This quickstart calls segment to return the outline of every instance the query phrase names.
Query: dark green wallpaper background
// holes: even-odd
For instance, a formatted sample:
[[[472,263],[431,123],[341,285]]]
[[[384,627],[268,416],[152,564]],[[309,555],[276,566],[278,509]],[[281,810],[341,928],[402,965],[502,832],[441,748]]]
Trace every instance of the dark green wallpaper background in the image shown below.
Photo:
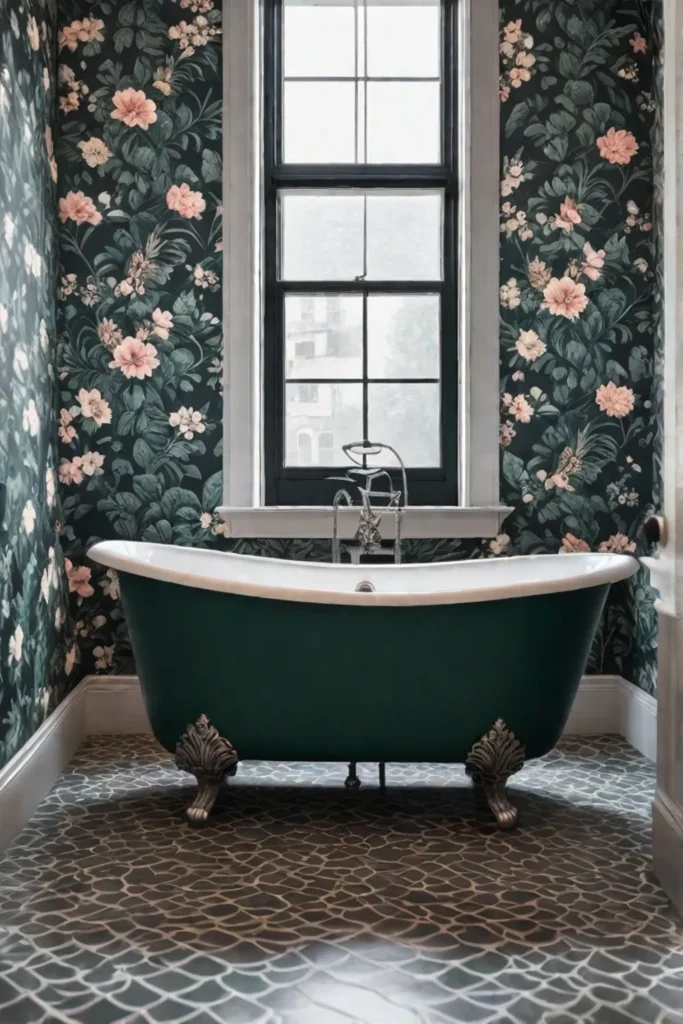
[[[58,531],[57,461],[55,415],[56,377],[54,368],[55,324],[55,193],[56,167],[53,156],[55,36],[54,5],[32,0],[20,4],[0,4],[0,481],[7,486],[4,517],[0,511],[0,768],[19,750],[76,679],[76,647],[67,638],[67,601]]]
[[[221,14],[214,0],[133,0],[120,4],[64,0],[60,13],[58,72],[60,120],[57,156],[59,170],[60,464],[68,574],[83,671],[126,672],[133,667],[114,574],[88,564],[84,550],[99,537],[121,537],[199,545],[225,545],[214,510],[221,497]],[[629,0],[506,0],[501,9],[501,410],[502,500],[516,508],[498,539],[477,544],[439,541],[409,545],[410,557],[421,561],[565,550],[634,551],[640,519],[657,498],[659,459],[659,315],[656,193],[653,157],[659,146],[659,107],[655,74],[658,43],[653,5]],[[607,615],[593,649],[591,671],[620,673],[651,693],[655,685],[656,622],[649,588],[641,577],[614,590]],[[328,558],[329,544],[271,541],[235,547],[289,557]]]

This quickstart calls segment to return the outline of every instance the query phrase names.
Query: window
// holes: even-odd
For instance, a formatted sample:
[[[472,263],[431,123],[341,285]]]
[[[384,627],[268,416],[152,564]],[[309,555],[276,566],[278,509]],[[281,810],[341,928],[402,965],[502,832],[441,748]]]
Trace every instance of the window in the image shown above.
[[[265,327],[263,354],[266,505],[329,505],[339,484],[326,478],[348,468],[343,444],[367,438],[392,444],[407,464],[412,504],[455,504],[457,492],[457,269],[455,265],[457,208],[454,0],[266,0],[263,40],[264,137],[263,148]],[[299,439],[304,430],[327,441],[302,449]]]
[[[329,537],[329,507],[337,484],[326,479],[348,467],[341,445],[367,437],[394,445],[408,464],[411,508],[404,519],[404,537],[492,536],[508,510],[499,506],[498,388],[498,0],[226,0],[224,160],[225,456],[223,515],[233,537]]]

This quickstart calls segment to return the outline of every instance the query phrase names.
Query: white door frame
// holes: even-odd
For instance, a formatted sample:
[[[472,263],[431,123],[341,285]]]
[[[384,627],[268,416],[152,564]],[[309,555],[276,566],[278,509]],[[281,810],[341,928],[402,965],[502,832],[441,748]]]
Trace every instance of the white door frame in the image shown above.
[[[663,507],[666,529],[657,558],[650,561],[652,583],[661,595],[656,603],[659,619],[657,779],[653,818],[653,866],[659,881],[679,912],[683,915],[683,0],[664,0],[664,212],[664,418]]]

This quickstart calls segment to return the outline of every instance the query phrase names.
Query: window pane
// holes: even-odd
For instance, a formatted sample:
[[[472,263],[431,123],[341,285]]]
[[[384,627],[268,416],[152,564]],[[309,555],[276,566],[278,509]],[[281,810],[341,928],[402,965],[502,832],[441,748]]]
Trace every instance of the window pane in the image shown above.
[[[355,159],[355,87],[353,82],[296,82],[285,82],[284,91],[284,160],[289,163],[353,163]]]
[[[289,378],[362,378],[362,326],[363,304],[361,296],[320,295],[288,295],[285,299],[285,334],[286,360],[285,375]]]
[[[439,280],[442,275],[441,240],[442,197],[440,193],[429,193],[417,195],[384,194],[369,194],[367,200],[367,276],[369,280]]]
[[[369,77],[435,77],[439,76],[440,8],[437,0],[411,6],[370,3],[367,9],[367,67]]]
[[[287,193],[281,194],[282,238],[282,280],[352,280],[363,274],[363,208],[364,200],[362,195],[338,195],[321,192],[317,194]]]
[[[438,163],[440,159],[440,87],[438,82],[371,82],[367,83],[367,163]],[[342,123],[341,132],[345,131]]]
[[[438,467],[440,463],[440,386],[436,384],[411,383],[410,384],[368,384],[368,429],[371,440],[391,444],[398,452],[407,467]],[[390,465],[384,457],[381,463]]]
[[[435,378],[440,377],[439,356],[439,295],[369,295],[367,302],[368,373],[370,377]]]
[[[285,465],[290,466],[341,466],[346,464],[347,460],[342,451],[342,445],[362,436],[362,384],[340,384],[332,383],[315,385],[316,393],[301,392],[302,384],[291,383],[285,385],[285,426],[286,446]],[[302,385],[309,389],[313,385]]]
[[[354,40],[354,12],[353,5],[320,6],[312,3],[284,1],[284,77],[340,77],[353,76],[355,67]]]

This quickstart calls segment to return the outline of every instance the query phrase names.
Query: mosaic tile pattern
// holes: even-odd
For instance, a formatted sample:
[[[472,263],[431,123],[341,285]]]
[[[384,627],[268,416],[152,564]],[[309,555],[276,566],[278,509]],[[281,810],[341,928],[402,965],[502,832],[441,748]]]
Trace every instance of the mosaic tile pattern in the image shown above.
[[[221,798],[207,829],[193,832],[182,821],[193,784],[148,737],[114,737],[86,745],[0,864],[0,1021],[4,1024],[384,1024],[452,1024],[456,1022],[532,1024],[672,1024],[683,1021],[683,929],[651,875],[649,850],[654,768],[619,739],[571,740],[515,777],[511,789],[520,809],[520,827],[514,833],[500,833],[458,766],[388,766],[386,795],[377,790],[376,765],[361,765],[364,788],[352,794],[343,789],[346,765],[244,764]]]

